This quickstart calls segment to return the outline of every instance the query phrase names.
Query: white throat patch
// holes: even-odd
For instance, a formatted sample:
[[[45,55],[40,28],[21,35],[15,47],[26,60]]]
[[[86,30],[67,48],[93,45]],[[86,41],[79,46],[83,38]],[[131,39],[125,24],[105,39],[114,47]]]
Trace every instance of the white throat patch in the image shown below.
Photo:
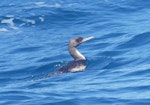
[[[83,58],[81,59],[86,60],[86,59],[76,48],[75,52],[76,52],[79,57],[80,55],[80,58]]]

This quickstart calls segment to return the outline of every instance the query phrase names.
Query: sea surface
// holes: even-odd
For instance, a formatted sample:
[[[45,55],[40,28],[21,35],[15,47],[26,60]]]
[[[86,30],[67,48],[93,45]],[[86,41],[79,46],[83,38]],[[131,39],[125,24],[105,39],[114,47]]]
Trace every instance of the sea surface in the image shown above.
[[[150,105],[150,0],[70,0],[2,0],[0,3],[0,105]],[[87,57],[88,65],[84,72],[69,73],[45,78],[46,75],[55,71],[73,59],[68,52],[68,44],[70,39],[77,36],[87,37],[90,36],[94,36],[94,39],[84,43],[80,46],[78,48],[81,53]]]

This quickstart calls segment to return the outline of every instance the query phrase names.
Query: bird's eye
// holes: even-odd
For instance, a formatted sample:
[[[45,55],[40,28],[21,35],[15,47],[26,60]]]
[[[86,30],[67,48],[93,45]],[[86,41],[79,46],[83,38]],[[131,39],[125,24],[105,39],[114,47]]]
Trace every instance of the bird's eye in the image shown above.
[[[78,37],[80,38],[76,39],[76,42],[80,43],[83,39],[82,37]]]

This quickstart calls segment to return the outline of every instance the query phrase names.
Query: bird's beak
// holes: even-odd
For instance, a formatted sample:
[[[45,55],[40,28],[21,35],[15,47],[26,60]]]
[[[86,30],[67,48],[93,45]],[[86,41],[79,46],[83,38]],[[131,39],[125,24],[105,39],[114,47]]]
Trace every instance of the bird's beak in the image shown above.
[[[82,42],[85,42],[94,38],[94,36],[89,36],[91,37],[83,38]]]

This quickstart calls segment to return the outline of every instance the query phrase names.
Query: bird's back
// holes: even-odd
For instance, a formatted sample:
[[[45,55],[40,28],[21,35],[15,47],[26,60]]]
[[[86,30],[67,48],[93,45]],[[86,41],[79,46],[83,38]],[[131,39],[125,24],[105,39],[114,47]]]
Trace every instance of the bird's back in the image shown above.
[[[69,72],[74,72],[83,71],[86,67],[87,63],[86,60],[77,60],[79,61],[74,61],[70,62],[59,69],[58,72],[66,73]]]

